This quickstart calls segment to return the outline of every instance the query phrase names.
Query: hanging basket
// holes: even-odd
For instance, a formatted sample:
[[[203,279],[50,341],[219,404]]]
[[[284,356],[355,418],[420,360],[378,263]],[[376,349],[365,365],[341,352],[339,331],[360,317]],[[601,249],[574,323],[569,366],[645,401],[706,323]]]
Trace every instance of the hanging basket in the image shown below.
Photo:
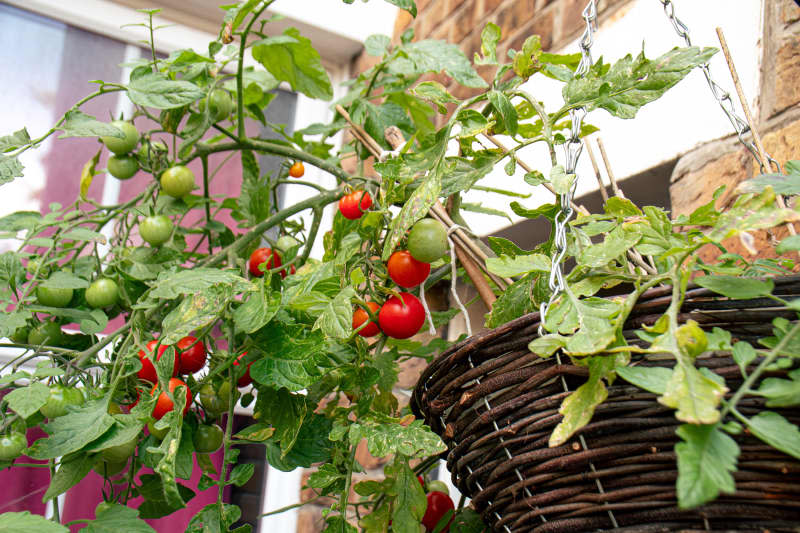
[[[591,422],[562,446],[548,448],[549,435],[562,418],[558,410],[563,399],[587,379],[587,368],[569,364],[568,358],[541,358],[527,350],[527,344],[538,336],[539,312],[530,314],[456,344],[438,356],[420,377],[410,405],[448,444],[447,463],[457,488],[472,499],[475,507],[495,532],[572,533],[594,531],[658,532],[663,531],[796,532],[800,521],[800,463],[744,432],[734,437],[740,448],[735,494],[722,494],[713,502],[690,511],[678,508],[675,487],[677,472],[675,451],[677,422],[673,410],[658,403],[655,396],[618,379],[608,389],[608,399],[598,406]],[[679,320],[695,320],[705,329],[723,325],[736,339],[752,342],[771,334],[771,319],[781,316],[796,320],[795,312],[777,308],[771,299],[734,301],[697,286],[689,288]],[[671,288],[654,288],[642,296],[626,324],[625,335],[634,344],[634,329],[653,323],[669,305]],[[696,361],[724,377],[731,391],[742,384],[740,369],[727,353],[709,353]],[[785,298],[800,295],[800,275],[775,279],[775,294]],[[738,403],[741,414],[752,415],[765,407],[762,399],[749,397]],[[638,359],[640,365],[673,366],[672,359],[652,357]],[[795,424],[800,422],[799,409],[774,409]],[[787,371],[769,372],[764,377],[782,377]]]

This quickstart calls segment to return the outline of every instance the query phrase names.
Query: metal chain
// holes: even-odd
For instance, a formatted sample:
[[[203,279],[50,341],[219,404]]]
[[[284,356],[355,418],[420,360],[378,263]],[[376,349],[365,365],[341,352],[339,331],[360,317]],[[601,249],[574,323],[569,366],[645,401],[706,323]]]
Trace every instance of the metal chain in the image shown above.
[[[729,93],[718,84],[712,77],[708,62],[699,67],[703,73],[713,96],[731,123],[741,143],[748,149],[759,164],[762,172],[769,170],[767,164],[774,165],[780,174],[782,171],[779,163],[765,152],[767,162],[762,161],[754,141],[748,141],[744,135],[750,131],[748,123],[736,113],[733,101]],[[675,7],[671,0],[657,0],[663,4],[665,13],[679,37],[683,39],[687,46],[692,46],[691,39],[688,26],[675,16]]]
[[[577,184],[577,175],[572,186],[565,194],[559,195],[559,201],[560,209],[555,219],[554,238],[555,251],[552,255],[552,262],[549,280],[549,286],[551,293],[549,300],[540,304],[540,318],[539,335],[545,335],[544,323],[547,312],[552,304],[566,288],[563,271],[563,262],[567,249],[567,225],[574,212],[571,204]],[[576,71],[575,76],[583,76],[588,72],[592,64],[591,49],[597,19],[596,0],[590,0],[582,13],[586,27],[579,43],[581,54],[581,59]],[[570,174],[574,173],[583,147],[580,137],[580,132],[583,119],[586,114],[585,108],[581,107],[570,110],[571,128],[570,137],[565,144],[566,160],[566,172]]]

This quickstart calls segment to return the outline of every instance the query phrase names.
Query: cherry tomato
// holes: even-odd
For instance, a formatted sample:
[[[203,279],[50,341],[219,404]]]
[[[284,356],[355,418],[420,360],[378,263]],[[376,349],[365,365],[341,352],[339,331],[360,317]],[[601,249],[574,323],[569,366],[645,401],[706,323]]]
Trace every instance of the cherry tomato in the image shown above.
[[[157,401],[152,414],[153,418],[160,420],[165,414],[173,409],[173,402],[169,397],[166,392],[162,391],[158,397]],[[175,378],[171,378],[168,383],[169,392],[173,393],[177,387],[184,387],[186,394],[186,400],[184,409],[182,414],[185,416],[189,409],[192,399],[192,395],[186,383],[179,379]],[[156,384],[151,391],[151,395],[155,394],[155,392],[158,387]]]
[[[147,427],[150,434],[154,436],[159,440],[163,440],[169,431],[169,427],[162,429],[157,429],[155,426],[155,420],[151,420],[147,422]]]
[[[401,250],[393,253],[390,257],[387,263],[387,268],[390,278],[398,285],[405,288],[409,288],[416,287],[426,279],[430,273],[430,264],[416,260],[407,250]]]
[[[173,228],[173,223],[166,215],[155,215],[146,217],[139,225],[139,233],[143,240],[152,246],[160,246],[169,240],[171,236]]]
[[[132,438],[129,442],[107,448],[101,451],[101,457],[108,463],[115,464],[127,462],[127,459],[133,455],[136,449],[138,438]]]
[[[182,198],[192,191],[195,185],[195,178],[193,172],[188,168],[182,165],[177,165],[168,169],[161,175],[160,182],[162,191],[166,194],[175,198]]]
[[[231,96],[229,92],[223,89],[218,88],[213,90],[208,98],[207,97],[210,115],[212,122],[218,122],[227,118],[231,113],[233,109],[233,104]],[[204,111],[206,103],[206,98],[200,102],[200,110]]]
[[[339,209],[341,213],[345,218],[353,220],[360,218],[363,214],[372,204],[372,200],[370,195],[367,191],[357,190],[342,197],[339,201]]]
[[[151,340],[146,345],[147,355],[144,350],[140,350],[138,354],[142,367],[137,374],[140,379],[153,383],[157,383],[157,372],[151,360],[153,351],[158,343],[158,340]],[[173,368],[172,377],[177,376],[180,370],[180,361],[176,350]],[[158,361],[169,346],[161,344],[158,348],[156,359]]]
[[[22,326],[15,329],[13,333],[9,337],[12,342],[18,344],[25,344],[27,343],[30,331],[30,328],[26,326]]]
[[[83,394],[80,389],[59,384],[51,387],[49,391],[49,395],[45,404],[39,409],[42,414],[49,419],[53,419],[65,415],[68,411],[67,407],[71,405],[81,405],[84,401]]]
[[[37,299],[39,303],[45,306],[62,308],[68,306],[73,296],[73,289],[50,288],[39,285],[36,290]]]
[[[430,218],[424,218],[416,223],[410,230],[408,238],[408,249],[412,256],[416,259],[423,262],[431,263],[441,258],[448,251],[447,231],[444,225],[437,220]]]
[[[207,352],[203,342],[192,336],[187,336],[178,341],[176,348],[179,354],[179,361],[180,373],[185,374],[192,374],[202,369],[205,365]]]
[[[30,330],[28,334],[27,343],[34,346],[47,345],[59,345],[62,339],[62,332],[60,327],[56,322],[47,321]]]
[[[118,120],[111,122],[111,125],[116,127],[125,135],[121,138],[112,136],[105,136],[100,138],[107,148],[115,154],[120,155],[126,154],[135,148],[139,140],[139,133],[133,124],[126,121]]]
[[[264,247],[256,250],[251,254],[249,261],[249,272],[255,277],[263,277],[264,273],[263,271],[259,269],[259,266],[266,263],[266,269],[268,270],[282,266],[281,256],[276,252],[275,252],[270,248]],[[286,276],[285,271],[281,271],[282,278]]]
[[[0,461],[12,461],[21,455],[23,451],[27,448],[27,440],[24,434],[20,432],[10,432],[12,433],[0,437]]]
[[[379,324],[382,331],[387,335],[394,338],[401,339],[409,338],[417,333],[425,322],[425,312],[421,303],[417,297],[408,293],[400,293],[402,300],[394,295],[386,301],[381,308],[379,314]]]
[[[199,453],[211,453],[217,450],[222,445],[223,435],[224,435],[222,430],[218,425],[214,424],[207,425],[203,424],[198,427],[193,436],[193,442],[195,447],[195,451]]]
[[[357,307],[353,315],[352,322],[352,326],[354,330],[361,326],[365,322],[369,320],[369,323],[357,333],[363,337],[371,337],[378,334],[380,330],[378,326],[374,321],[370,321],[368,313],[361,307]],[[375,314],[380,309],[380,305],[375,302],[369,301],[371,302],[366,302],[372,313]]]
[[[122,472],[127,465],[127,461],[123,461],[118,463],[111,463],[101,460],[94,463],[93,470],[100,475],[106,477],[112,477]]]
[[[425,514],[423,517],[422,522],[428,532],[434,531],[437,525],[444,515],[450,511],[454,511],[455,507],[453,502],[449,495],[439,491],[432,491],[427,494],[427,506]],[[449,532],[449,526],[453,519],[452,513],[447,526],[440,531],[444,533]]]
[[[291,166],[289,170],[289,174],[291,177],[298,178],[302,177],[304,174],[304,166],[302,162],[296,160]]]
[[[200,402],[207,413],[215,417],[227,411],[228,409],[231,391],[231,384],[225,379],[216,390],[211,383],[205,383],[200,390]]]
[[[88,304],[94,308],[100,308],[111,307],[117,303],[119,296],[119,290],[116,282],[108,278],[98,278],[85,290],[85,297]]]
[[[237,383],[238,387],[245,387],[251,384],[253,380],[250,375],[250,368],[254,361],[247,364],[247,367],[245,372],[242,376],[238,378]],[[243,352],[232,365],[236,366],[240,366],[239,360],[246,356],[248,352]]]
[[[107,172],[119,180],[127,180],[134,176],[139,170],[139,165],[138,161],[134,156],[125,154],[127,155],[114,155],[110,157],[107,162]]]

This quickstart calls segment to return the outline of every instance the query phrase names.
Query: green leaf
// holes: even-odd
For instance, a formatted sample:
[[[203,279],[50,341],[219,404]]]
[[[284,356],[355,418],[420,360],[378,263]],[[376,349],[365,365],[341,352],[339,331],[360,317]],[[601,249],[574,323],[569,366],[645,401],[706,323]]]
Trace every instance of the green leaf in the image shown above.
[[[455,515],[449,529],[450,533],[484,533],[488,531],[479,513],[469,507],[464,507],[454,514]]]
[[[755,349],[747,342],[740,341],[735,343],[732,347],[732,355],[737,364],[738,365],[743,376],[747,376],[747,368],[752,361],[754,361],[758,355]]]
[[[792,235],[782,240],[776,247],[776,253],[783,254],[788,252],[800,250],[800,235]]]
[[[234,322],[237,329],[246,333],[252,333],[260,329],[270,322],[280,308],[281,304],[281,293],[271,290],[264,284],[259,284],[259,290],[250,294],[247,300],[233,312],[233,316]]]
[[[367,446],[369,453],[375,457],[384,457],[391,454],[399,453],[411,457],[421,457],[439,454],[447,449],[441,439],[419,420],[414,421],[405,427],[395,421],[384,423],[367,420],[363,420],[359,423],[354,423],[350,426],[349,435],[351,444],[356,445],[363,438],[367,438]]]
[[[84,451],[91,453],[96,453],[111,447],[126,444],[136,439],[141,435],[144,423],[140,418],[133,414],[126,415],[113,415],[115,422],[110,429],[97,439],[84,448]]]
[[[395,461],[394,483],[390,493],[395,496],[392,517],[392,530],[398,533],[419,533],[421,522],[427,506],[425,493],[415,474],[404,461],[402,463],[399,459]]]
[[[243,486],[252,476],[254,474],[255,464],[251,463],[241,463],[243,464],[238,464],[234,467],[229,476],[229,482],[239,487]]]
[[[69,533],[69,529],[60,524],[47,519],[39,515],[34,515],[27,511],[22,512],[11,512],[0,514],[0,533]]]
[[[530,35],[524,42],[521,50],[516,53],[513,58],[513,70],[519,76],[526,79],[532,75],[540,69],[539,57],[542,53],[540,36],[536,35]]]
[[[253,442],[262,442],[270,438],[276,430],[267,424],[257,423],[245,428],[233,436],[237,439]]]
[[[424,40],[407,44],[403,49],[415,67],[417,72],[433,72],[438,73],[443,71],[459,83],[467,87],[482,88],[487,86],[486,82],[477,74],[463,53],[456,45],[434,40]]]
[[[364,44],[366,53],[369,55],[379,57],[385,54],[391,43],[389,36],[378,34],[374,34],[367,37]]]
[[[555,447],[563,444],[578,430],[589,423],[597,406],[608,398],[608,391],[602,379],[613,369],[613,359],[606,356],[589,357],[588,365],[590,370],[589,379],[563,400],[558,412],[564,417],[550,435],[548,446]]]
[[[36,459],[50,459],[76,452],[105,433],[114,424],[114,420],[107,412],[107,402],[104,398],[91,401],[69,413],[51,421],[44,426],[45,431],[51,436],[35,441],[26,454]]]
[[[481,33],[481,51],[482,57],[475,53],[474,63],[478,65],[495,65],[498,63],[497,54],[497,45],[501,38],[501,31],[499,26],[492,22],[488,22]]]
[[[683,441],[675,445],[675,449],[678,459],[678,477],[676,485],[680,507],[684,509],[693,508],[715,499],[720,492],[732,494],[735,490],[735,482],[732,474],[736,469],[736,465],[740,450],[735,441],[719,429],[719,425],[697,425],[683,424],[676,431]]]
[[[699,372],[696,368],[688,364],[679,364],[674,369],[670,380],[664,393],[658,401],[662,404],[677,410],[675,417],[680,420],[692,424],[713,424],[719,421],[720,415],[717,407],[728,388],[720,384]]]
[[[752,179],[744,181],[737,186],[736,192],[740,194],[754,193],[759,194],[763,193],[767,187],[771,187],[776,194],[788,196],[792,196],[800,193],[800,175],[796,174],[787,175],[777,174],[763,174]]]
[[[269,176],[260,176],[260,170],[256,159],[251,151],[241,151],[242,178],[241,193],[236,205],[238,209],[237,213],[243,217],[248,227],[256,225],[266,219],[270,215],[271,201]]]
[[[332,86],[327,73],[322,65],[319,54],[313,47],[310,40],[301,36],[297,28],[287,28],[282,36],[270,37],[260,40],[253,44],[252,49],[253,57],[267,69],[277,80],[288,82],[293,89],[315,99],[330,100],[333,96]]]
[[[531,352],[540,356],[541,357],[549,357],[558,350],[564,348],[569,338],[558,334],[547,334],[533,340],[529,343],[528,348]]]
[[[633,228],[626,229],[622,226],[618,226],[608,233],[604,241],[600,243],[592,245],[586,248],[580,253],[579,258],[580,262],[586,266],[598,268],[603,267],[624,254],[641,240],[642,235]]]
[[[615,370],[616,374],[626,381],[640,388],[655,394],[661,395],[665,393],[673,372],[670,368],[660,367],[629,366],[625,367],[617,367]]]
[[[382,261],[387,261],[399,241],[403,238],[414,223],[426,216],[429,210],[435,203],[441,190],[441,175],[435,168],[428,176],[422,179],[420,185],[402,207],[399,214],[392,221],[389,234],[385,241],[382,256]]]
[[[2,153],[14,150],[28,144],[31,140],[26,128],[23,128],[10,135],[0,137],[0,153]]]
[[[451,95],[443,85],[435,81],[426,81],[417,85],[411,92],[418,97],[429,101],[435,104],[440,113],[446,113],[447,109],[446,104],[451,103],[458,103],[457,99]]]
[[[344,339],[348,338],[352,333],[352,300],[356,295],[355,290],[351,287],[346,287],[325,306],[315,323],[312,329],[320,329],[326,336],[335,338]]]
[[[301,429],[304,420],[308,412],[308,407],[304,396],[290,393],[285,387],[278,390],[267,388],[260,388],[254,412],[258,421],[271,424],[275,430],[271,440],[280,443],[281,451],[281,457],[285,458],[286,454],[294,445]]]
[[[413,17],[417,17],[417,10],[416,5],[414,0],[384,0],[387,2],[409,12]]]
[[[727,297],[737,299],[750,299],[764,297],[771,295],[774,288],[774,284],[770,279],[762,280],[733,276],[724,276],[720,275],[714,276],[708,276],[697,277],[694,281],[700,286]]]
[[[59,138],[77,137],[96,137],[103,136],[119,138],[124,138],[125,134],[122,130],[111,124],[99,121],[92,116],[84,113],[76,109],[72,109],[65,114],[65,119],[61,126],[58,128],[64,132]]]
[[[502,255],[496,258],[492,257],[486,259],[486,265],[489,271],[497,275],[505,277],[512,277],[531,272],[549,272],[551,268],[551,259],[543,254],[535,254],[519,255],[513,257]]]
[[[293,448],[283,456],[279,444],[270,441],[266,441],[266,457],[269,464],[282,471],[291,471],[298,467],[308,468],[315,463],[326,462],[330,460],[332,443],[328,438],[332,425],[331,421],[323,416],[311,414],[305,421],[298,434]]]
[[[28,418],[36,412],[44,405],[49,397],[49,393],[50,389],[45,385],[39,382],[32,382],[28,386],[19,388],[12,391],[4,396],[4,400],[8,403],[9,407],[22,418]]]
[[[162,323],[163,335],[160,340],[164,344],[173,344],[193,331],[202,329],[216,320],[224,311],[227,305],[232,299],[234,295],[230,287],[220,286],[212,286],[202,291],[191,294],[182,299],[179,305],[166,316]]]
[[[17,158],[16,156],[8,157],[10,156],[0,155],[0,185],[13,181],[17,177],[22,177],[24,168]]]
[[[456,116],[456,120],[459,124],[461,129],[457,136],[462,138],[467,137],[472,137],[487,130],[489,126],[489,120],[481,113],[473,109],[461,109]]]
[[[635,216],[641,216],[642,212],[634,203],[627,199],[615,196],[610,198],[605,205],[605,209],[606,213],[624,217]]]
[[[487,207],[480,203],[474,203],[462,202],[459,208],[463,211],[466,211],[480,213],[494,216],[503,217],[509,220],[510,223],[512,220],[505,211],[498,209]]]
[[[68,455],[62,460],[43,497],[41,502],[46,502],[64,493],[83,479],[91,469],[97,459],[83,453]]]
[[[572,189],[577,175],[567,173],[562,165],[557,165],[551,168],[549,179],[553,188],[557,194],[567,194]]]
[[[511,135],[516,135],[518,128],[518,117],[517,112],[510,100],[504,93],[492,90],[488,94],[488,99],[494,108],[501,123],[505,130]]]
[[[225,271],[217,269],[200,267],[192,269],[175,272],[164,271],[160,273],[150,293],[150,298],[174,299],[184,295],[189,295],[206,290],[214,286],[229,286],[232,291],[237,293],[252,290],[252,284],[232,271]]]
[[[758,389],[753,393],[768,398],[766,405],[769,407],[788,407],[800,404],[800,373],[796,370],[790,373],[791,380],[787,380],[778,378],[765,378]]]
[[[63,270],[58,270],[40,284],[44,287],[54,289],[83,289],[88,287],[90,283],[86,280],[76,276],[73,274]]]
[[[25,230],[32,230],[37,224],[41,222],[42,216],[39,212],[29,211],[18,211],[0,218],[0,231],[5,232],[13,232]]]
[[[583,106],[589,111],[598,108],[604,109],[613,115],[622,118],[633,118],[640,107],[655,100],[680,81],[694,68],[708,62],[718,49],[709,48],[687,47],[674,49],[653,60],[647,60],[642,52],[635,60],[629,55],[619,60],[606,72],[602,73],[603,69],[593,68],[584,76],[570,80],[563,89],[564,101],[568,106]]]
[[[181,80],[173,80],[160,73],[150,73],[132,80],[128,86],[128,95],[132,102],[141,106],[159,109],[172,109],[190,104],[206,96],[204,90],[190,82]]]
[[[136,510],[123,505],[113,503],[105,506],[96,516],[95,520],[89,521],[82,532],[87,533],[155,533],[155,530],[138,517],[139,512]]]
[[[192,490],[178,482],[177,487],[182,501],[179,505],[172,505],[165,495],[164,484],[159,476],[154,474],[142,474],[140,477],[141,484],[138,488],[139,494],[145,500],[138,509],[141,518],[146,519],[150,519],[159,518],[170,514],[186,505],[182,502],[188,502],[196,495]]]
[[[783,452],[797,459],[800,459],[800,429],[785,418],[779,414],[771,411],[764,411],[746,421],[747,426],[754,435],[766,443]]]
[[[308,486],[318,489],[324,489],[337,482],[344,479],[344,475],[338,471],[334,465],[330,464],[322,464],[318,470],[310,475],[308,479]]]

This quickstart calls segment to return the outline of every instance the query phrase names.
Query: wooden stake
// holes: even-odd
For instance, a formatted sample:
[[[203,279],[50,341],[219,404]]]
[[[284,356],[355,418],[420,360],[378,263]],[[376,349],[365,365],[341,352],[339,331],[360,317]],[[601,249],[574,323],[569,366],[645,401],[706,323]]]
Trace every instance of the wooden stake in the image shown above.
[[[608,176],[612,187],[612,189],[615,195],[621,198],[625,198],[624,194],[619,187],[616,179],[612,169],[603,143],[601,138],[597,138],[597,142],[606,170]]]
[[[584,139],[583,143],[586,150],[588,154],[595,174],[596,179],[598,183],[600,193],[604,203],[608,201],[609,197],[604,183],[597,163],[592,149],[588,140]]]

